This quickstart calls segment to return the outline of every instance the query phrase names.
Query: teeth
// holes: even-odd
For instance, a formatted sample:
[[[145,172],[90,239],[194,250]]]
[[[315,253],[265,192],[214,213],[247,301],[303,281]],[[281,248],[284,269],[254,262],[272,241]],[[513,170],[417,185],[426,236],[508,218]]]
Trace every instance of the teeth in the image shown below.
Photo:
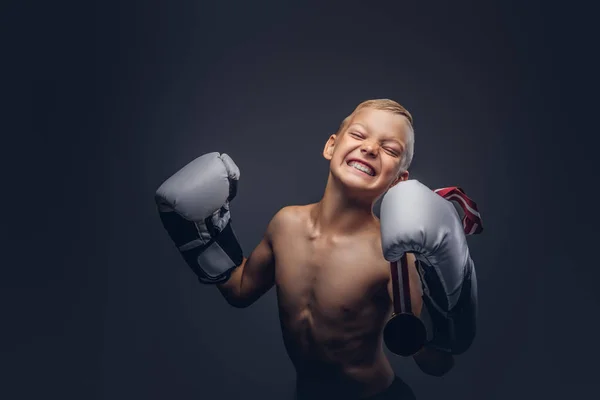
[[[369,167],[359,162],[353,161],[348,164],[348,165],[368,174],[372,176],[374,175],[374,171]]]

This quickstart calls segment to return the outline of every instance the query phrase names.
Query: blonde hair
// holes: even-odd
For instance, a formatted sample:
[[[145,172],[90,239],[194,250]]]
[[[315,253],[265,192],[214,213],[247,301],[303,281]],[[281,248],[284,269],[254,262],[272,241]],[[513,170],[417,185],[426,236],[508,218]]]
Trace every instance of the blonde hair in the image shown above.
[[[336,134],[343,132],[355,114],[362,109],[369,108],[391,112],[395,114],[404,116],[409,123],[410,129],[407,135],[404,151],[402,155],[400,169],[400,173],[405,172],[409,167],[412,161],[414,154],[414,131],[412,114],[401,105],[395,101],[388,99],[373,99],[364,101],[357,106],[352,113],[343,120]]]

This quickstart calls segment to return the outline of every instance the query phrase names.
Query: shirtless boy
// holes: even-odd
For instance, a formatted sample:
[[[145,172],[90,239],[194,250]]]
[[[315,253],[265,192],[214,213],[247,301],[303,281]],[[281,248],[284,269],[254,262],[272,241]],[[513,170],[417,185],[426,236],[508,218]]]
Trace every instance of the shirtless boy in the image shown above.
[[[239,169],[226,154],[212,153],[199,157],[170,178],[158,189],[156,198],[163,224],[188,264],[204,284],[216,285],[228,303],[235,307],[248,307],[272,287],[276,288],[282,333],[287,353],[297,372],[297,398],[335,398],[414,399],[412,391],[394,372],[383,350],[383,329],[392,315],[393,294],[389,260],[383,254],[403,253],[407,255],[412,314],[422,316],[425,283],[418,254],[428,254],[421,243],[399,251],[399,241],[412,243],[419,240],[419,227],[401,234],[414,235],[408,241],[383,231],[379,220],[372,212],[377,199],[395,186],[409,192],[409,200],[401,200],[391,206],[401,212],[409,208],[425,208],[399,217],[399,225],[410,226],[413,214],[432,219],[431,201],[449,203],[423,186],[411,189],[408,170],[414,151],[414,136],[411,114],[393,100],[382,99],[363,102],[342,123],[338,131],[328,138],[322,155],[330,164],[328,181],[322,199],[314,204],[284,207],[272,218],[261,241],[248,257],[244,257],[230,224],[229,202],[235,197]],[[469,322],[473,330],[460,350],[436,345],[435,335],[413,358],[425,373],[441,376],[453,366],[453,355],[465,351],[474,336],[474,320]],[[470,303],[465,306],[473,316],[476,300],[475,274],[464,240],[456,251],[469,261],[460,274],[467,270],[472,277]],[[448,208],[449,218],[459,218],[454,209]],[[432,238],[438,223],[429,221]],[[438,297],[449,298],[453,293],[437,293]],[[440,268],[457,269],[457,265],[441,265]],[[454,338],[441,338],[444,343],[453,343]],[[442,255],[437,259],[450,259]]]

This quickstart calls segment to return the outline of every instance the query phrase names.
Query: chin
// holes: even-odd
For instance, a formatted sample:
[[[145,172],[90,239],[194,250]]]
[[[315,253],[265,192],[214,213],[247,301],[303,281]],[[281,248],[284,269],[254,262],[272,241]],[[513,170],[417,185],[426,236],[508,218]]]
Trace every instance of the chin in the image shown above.
[[[346,176],[343,174],[338,175],[334,174],[334,176],[341,185],[345,192],[348,197],[359,199],[363,201],[370,201],[374,202],[384,191],[377,187],[365,183],[355,177],[350,176]]]

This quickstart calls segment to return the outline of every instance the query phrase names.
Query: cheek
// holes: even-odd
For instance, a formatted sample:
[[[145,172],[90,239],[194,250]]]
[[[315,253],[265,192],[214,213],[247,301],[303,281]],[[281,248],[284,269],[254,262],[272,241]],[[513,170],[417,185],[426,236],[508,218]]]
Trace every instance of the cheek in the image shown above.
[[[341,143],[334,147],[333,157],[337,160],[343,160],[351,150],[350,146],[349,145],[344,143]]]
[[[383,169],[384,173],[383,174],[387,181],[388,180],[394,180],[397,176],[399,172],[399,164],[394,162],[388,162],[384,164],[384,168]]]

